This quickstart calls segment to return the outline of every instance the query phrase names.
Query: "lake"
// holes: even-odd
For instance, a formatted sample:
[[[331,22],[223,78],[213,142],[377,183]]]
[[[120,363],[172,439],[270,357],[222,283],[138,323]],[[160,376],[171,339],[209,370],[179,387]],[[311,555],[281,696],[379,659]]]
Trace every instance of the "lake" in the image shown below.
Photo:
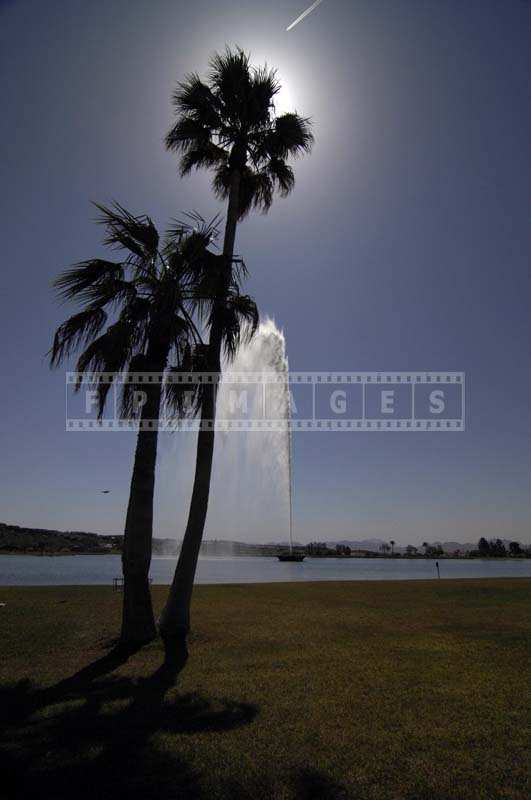
[[[437,575],[434,559],[390,559],[374,558],[352,559],[307,559],[300,564],[280,563],[276,558],[260,557],[238,557],[226,558],[206,557],[200,559],[196,582],[202,584],[254,583],[298,581],[435,579]],[[113,578],[121,575],[121,563],[119,555],[40,556],[0,555],[0,586],[49,585],[111,585]],[[531,559],[445,559],[439,561],[442,578],[531,577]],[[170,584],[176,561],[175,557],[154,557],[150,573],[154,584]]]

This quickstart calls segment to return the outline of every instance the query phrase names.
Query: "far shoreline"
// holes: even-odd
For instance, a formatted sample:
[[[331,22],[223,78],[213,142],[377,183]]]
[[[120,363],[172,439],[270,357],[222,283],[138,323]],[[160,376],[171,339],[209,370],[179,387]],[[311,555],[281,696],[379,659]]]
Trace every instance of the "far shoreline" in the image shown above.
[[[388,554],[371,553],[363,555],[305,555],[306,560],[325,561],[362,561],[366,560],[411,561],[456,561],[517,562],[529,560],[531,556],[526,554],[515,556],[482,556],[466,554],[459,555],[447,554],[431,556],[426,555]],[[27,556],[52,558],[86,556],[121,556],[121,551],[116,550],[110,551],[60,552],[14,551],[0,551],[0,556]],[[276,559],[278,554],[270,553],[258,554],[240,553],[219,555],[211,554],[200,554],[199,558],[217,560],[254,558],[259,559]],[[174,554],[153,554],[151,559],[169,559],[178,557],[178,552]]]

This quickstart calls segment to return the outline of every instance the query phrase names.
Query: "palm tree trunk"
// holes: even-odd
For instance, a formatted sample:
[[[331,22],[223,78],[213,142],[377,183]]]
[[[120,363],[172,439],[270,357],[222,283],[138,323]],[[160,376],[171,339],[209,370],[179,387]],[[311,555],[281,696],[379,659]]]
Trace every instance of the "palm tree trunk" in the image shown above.
[[[124,587],[121,639],[122,644],[141,644],[152,640],[156,635],[156,629],[149,583],[149,572],[152,553],[153,503],[158,437],[158,428],[155,422],[152,430],[148,428],[150,421],[158,421],[161,403],[162,383],[156,382],[145,387],[147,399],[142,408],[140,420],[140,429],[138,433],[125,527],[122,560]],[[152,365],[151,370],[162,373],[166,365],[167,353],[162,357],[152,359],[148,350],[148,363]]]
[[[187,525],[167,602],[160,618],[159,629],[165,644],[167,662],[181,657],[180,646],[186,648],[186,638],[190,628],[190,606],[196,570],[205,524],[208,506],[214,447],[217,386],[213,385],[205,394],[201,409],[201,425],[198,435],[196,465],[192,495]],[[225,259],[225,278],[218,302],[218,309],[222,309],[227,294],[231,273],[237,224],[239,216],[240,169],[236,168],[232,172],[224,240],[223,255]],[[214,308],[209,344],[209,371],[220,375],[223,335],[222,316]]]

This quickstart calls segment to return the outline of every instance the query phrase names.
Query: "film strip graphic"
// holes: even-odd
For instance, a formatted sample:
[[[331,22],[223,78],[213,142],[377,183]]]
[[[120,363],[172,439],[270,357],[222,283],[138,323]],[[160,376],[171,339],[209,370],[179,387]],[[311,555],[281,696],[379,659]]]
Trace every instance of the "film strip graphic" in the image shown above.
[[[66,431],[198,431],[201,427],[218,431],[267,431],[420,432],[459,432],[465,430],[465,374],[461,372],[290,372],[286,374],[267,372],[227,372],[220,378],[219,373],[66,373]],[[142,412],[151,386],[160,385],[163,399],[174,383],[185,397],[193,398],[198,386],[214,386],[217,393],[217,413],[215,421],[202,421],[189,411],[178,418],[163,401],[159,419],[142,419]],[[133,413],[128,419],[120,415],[121,399],[124,388],[133,398]],[[101,418],[98,418],[98,387],[103,384],[108,391],[106,406]]]

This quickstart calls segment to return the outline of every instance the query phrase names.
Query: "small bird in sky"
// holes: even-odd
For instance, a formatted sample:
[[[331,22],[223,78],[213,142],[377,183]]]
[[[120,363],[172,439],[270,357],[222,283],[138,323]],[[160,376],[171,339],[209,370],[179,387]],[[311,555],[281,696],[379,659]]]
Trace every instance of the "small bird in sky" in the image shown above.
[[[317,0],[308,8],[296,19],[287,27],[286,31],[290,31],[316,8],[321,4],[322,0]]]
[[[110,493],[110,490],[101,490],[101,493],[106,494]]]

